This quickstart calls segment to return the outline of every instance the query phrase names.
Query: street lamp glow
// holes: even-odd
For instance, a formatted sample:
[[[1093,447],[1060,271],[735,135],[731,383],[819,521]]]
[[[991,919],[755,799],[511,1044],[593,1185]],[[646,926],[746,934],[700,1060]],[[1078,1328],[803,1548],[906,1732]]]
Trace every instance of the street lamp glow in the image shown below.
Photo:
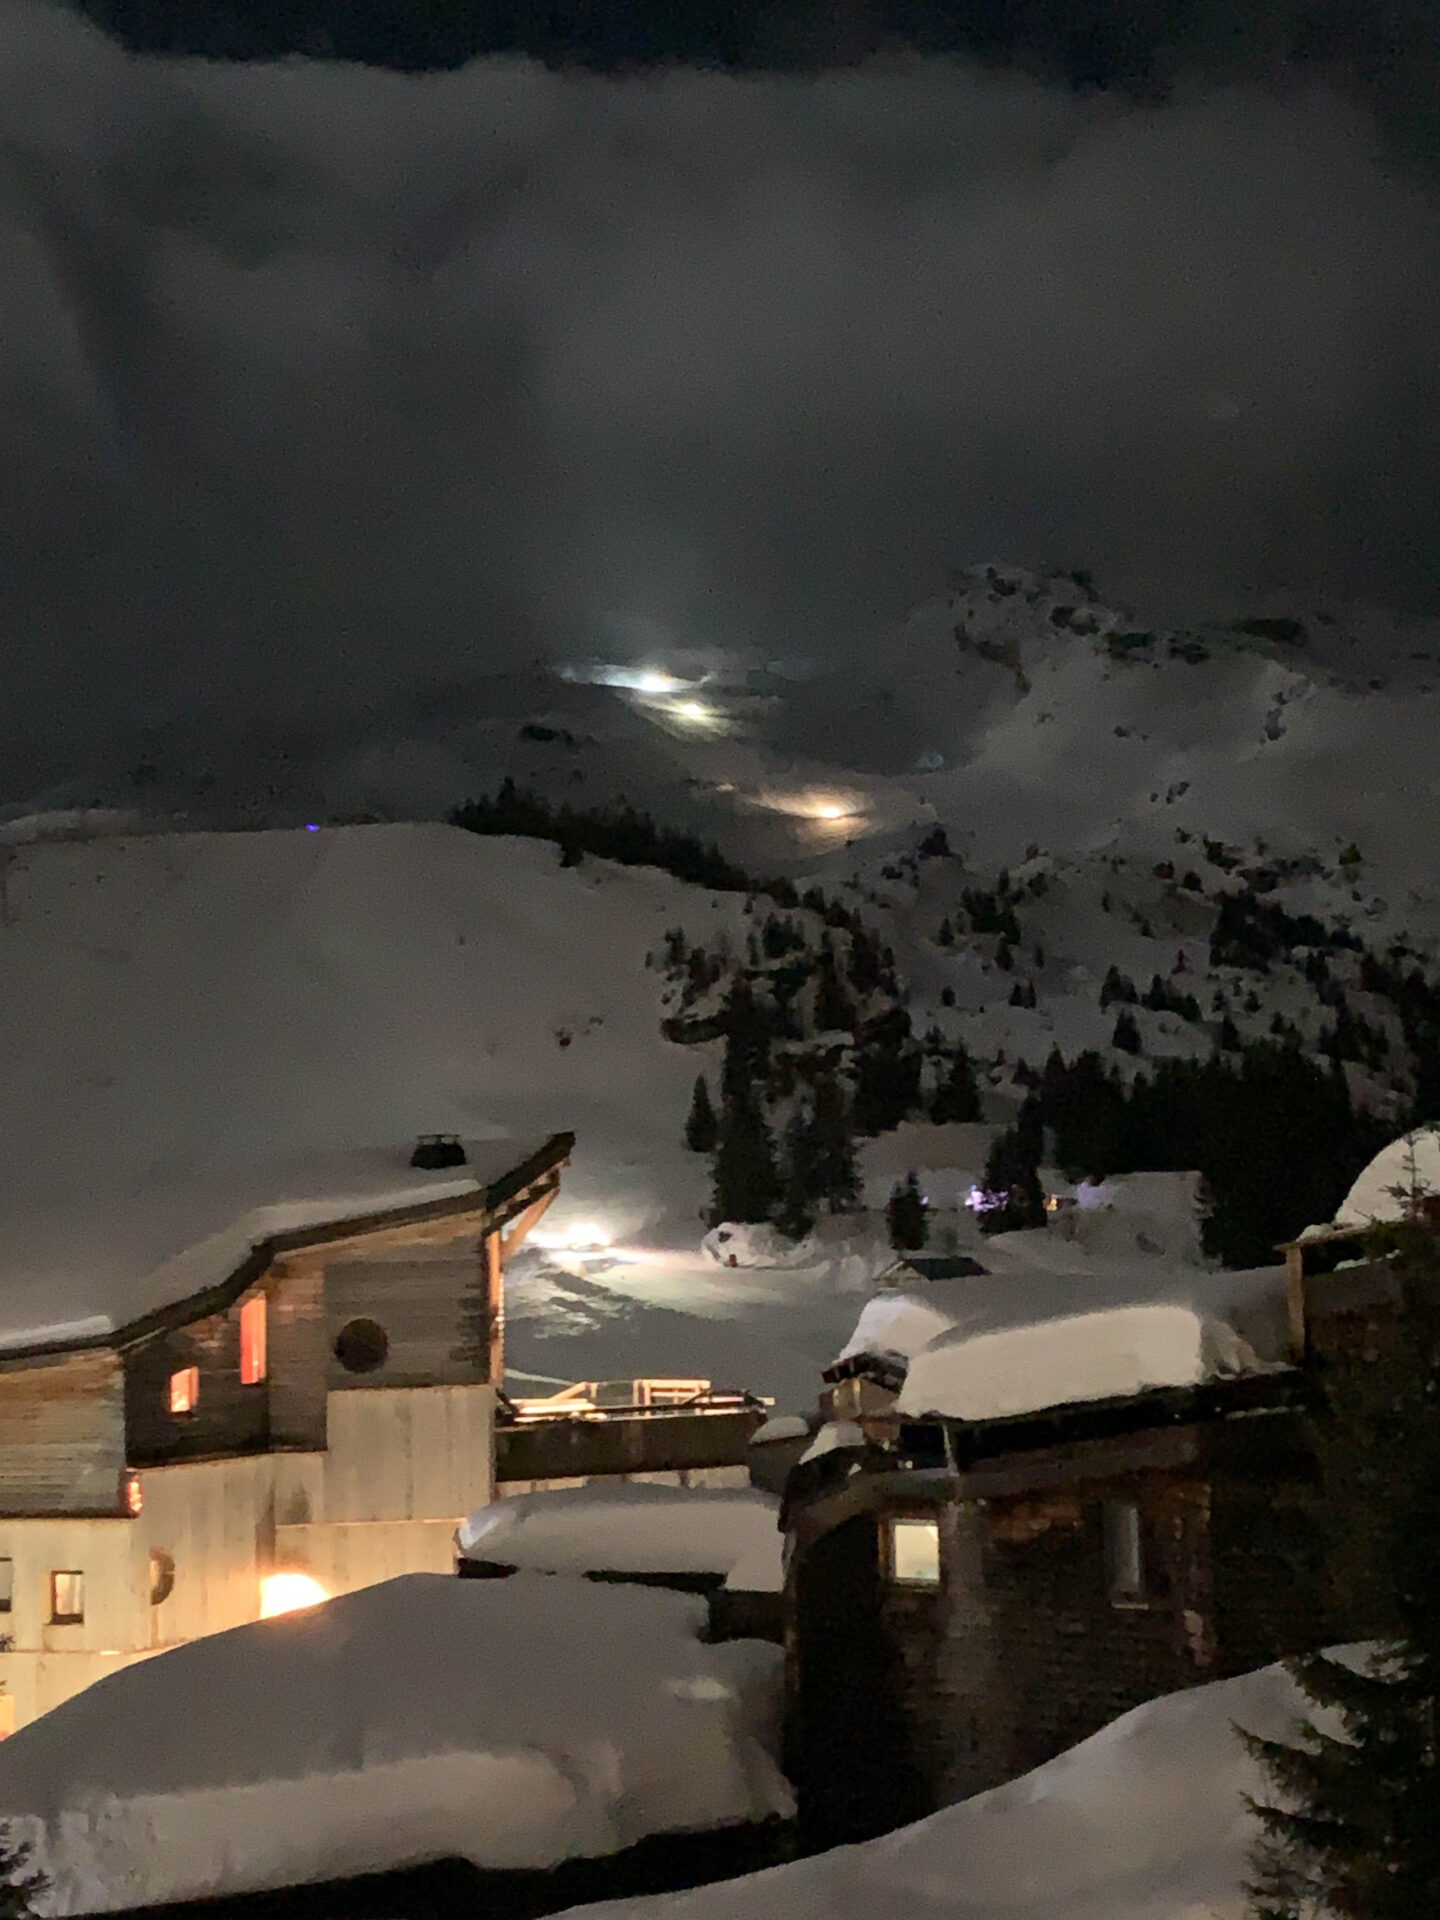
[[[298,1572],[281,1572],[267,1576],[260,1584],[260,1618],[265,1619],[274,1618],[324,1602],[329,1597],[324,1588],[310,1575]]]

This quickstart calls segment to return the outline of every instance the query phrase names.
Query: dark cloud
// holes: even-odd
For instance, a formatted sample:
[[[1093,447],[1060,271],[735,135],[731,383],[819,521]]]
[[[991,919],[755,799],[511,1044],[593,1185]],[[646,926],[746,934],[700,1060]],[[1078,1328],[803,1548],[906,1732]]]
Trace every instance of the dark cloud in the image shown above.
[[[304,62],[260,68],[128,57],[68,14],[0,0],[0,630],[7,666],[0,743],[11,793],[86,752],[109,728],[219,695],[256,710],[294,710],[327,690],[358,700],[572,648],[615,618],[657,622],[683,644],[750,643],[807,654],[871,648],[882,625],[961,562],[993,555],[1091,565],[1101,587],[1157,619],[1219,609],[1280,584],[1434,610],[1440,554],[1436,493],[1440,220],[1423,178],[1382,165],[1377,123],[1324,85],[1183,84],[1151,107],[940,61],[800,79],[679,72],[623,82],[502,60],[423,77]]]

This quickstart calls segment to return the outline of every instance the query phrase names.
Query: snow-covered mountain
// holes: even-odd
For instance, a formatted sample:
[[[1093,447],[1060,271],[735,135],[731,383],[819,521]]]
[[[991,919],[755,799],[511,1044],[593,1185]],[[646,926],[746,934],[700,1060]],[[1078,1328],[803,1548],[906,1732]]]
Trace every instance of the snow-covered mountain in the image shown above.
[[[702,1027],[777,904],[593,860],[563,869],[553,848],[420,826],[325,827],[343,812],[432,814],[509,776],[556,805],[602,807],[622,792],[661,821],[718,838],[730,860],[822,891],[894,956],[860,1011],[879,1020],[898,1002],[935,1061],[958,1042],[978,1061],[987,1122],[1003,1124],[1025,1091],[1015,1066],[1094,1048],[1123,1071],[1282,1031],[1319,1057],[1337,1045],[1357,1100],[1396,1120],[1417,1095],[1415,1044],[1435,1006],[1403,1003],[1406,980],[1440,971],[1440,888],[1431,867],[1440,814],[1426,752],[1440,725],[1440,623],[1403,627],[1382,615],[1269,603],[1241,621],[1182,633],[1154,633],[1104,602],[1086,577],[989,565],[957,575],[948,594],[916,610],[863,667],[667,654],[626,662],[584,661],[447,688],[383,718],[339,710],[242,738],[218,714],[132,744],[111,766],[0,821],[0,1030],[9,1071],[1,1127],[16,1194],[53,1213],[77,1164],[90,1184],[149,1193],[208,1153],[282,1157],[298,1127],[306,1153],[399,1143],[414,1130],[580,1134],[561,1232],[602,1216],[606,1239],[695,1250],[708,1189],[706,1164],[679,1144],[690,1085],[719,1058]],[[764,1388],[754,1363],[773,1346],[794,1354],[780,1393],[835,1351],[850,1308],[820,1274],[784,1280],[793,1325],[776,1343],[770,1280],[710,1297],[701,1260],[596,1272],[577,1252],[570,1266],[516,1277],[516,1306],[576,1334],[569,1360],[520,1350],[538,1378],[694,1367],[692,1308],[707,1300],[717,1372]],[[724,964],[697,999],[665,957],[674,931]],[[826,931],[815,908],[789,913],[812,956]],[[683,1045],[662,1037],[661,1022],[682,1012],[703,1022]],[[270,819],[316,832],[204,833]],[[797,1003],[810,1046],[816,1011],[807,986]]]

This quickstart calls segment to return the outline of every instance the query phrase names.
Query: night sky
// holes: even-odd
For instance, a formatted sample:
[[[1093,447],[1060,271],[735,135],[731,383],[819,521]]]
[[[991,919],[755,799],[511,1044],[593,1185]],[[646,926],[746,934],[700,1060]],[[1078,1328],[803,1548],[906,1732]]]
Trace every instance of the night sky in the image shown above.
[[[1434,613],[1440,595],[1440,47],[1431,0],[1358,5],[930,4],[925,0],[687,7],[670,0],[529,8],[316,0],[287,7],[93,0],[85,12],[0,0],[0,799],[75,770],[109,735],[205,701],[264,716],[331,697],[380,702],[395,689],[659,633],[676,643],[863,655],[887,621],[976,558],[1091,567],[1100,592],[1157,621],[1223,614],[1277,586]]]

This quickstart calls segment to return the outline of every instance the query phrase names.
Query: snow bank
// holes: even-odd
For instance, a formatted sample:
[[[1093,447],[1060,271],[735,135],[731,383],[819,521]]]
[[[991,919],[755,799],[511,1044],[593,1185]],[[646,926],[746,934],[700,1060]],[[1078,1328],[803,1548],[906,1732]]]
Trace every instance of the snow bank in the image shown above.
[[[768,1224],[723,1223],[710,1230],[702,1241],[702,1251],[712,1262],[728,1268],[787,1270],[823,1268],[837,1291],[860,1291],[896,1267],[898,1259],[880,1223],[859,1215],[822,1216],[810,1234],[798,1242],[791,1241]]]
[[[898,1403],[899,1412],[971,1420],[1006,1417],[1048,1407],[1128,1395],[1149,1388],[1186,1385],[1259,1367],[1257,1358],[1230,1326],[1181,1305],[1149,1305],[1114,1308],[974,1336],[958,1328],[944,1334],[913,1357]]]
[[[693,1596],[522,1574],[501,1582],[415,1574],[332,1600],[314,1609],[207,1637],[106,1678],[0,1744],[0,1805],[36,1843],[37,1861],[54,1881],[53,1912],[75,1914],[272,1888],[459,1856],[487,1868],[535,1868],[622,1849],[650,1833],[695,1830],[789,1813],[792,1799],[774,1761],[782,1653],[764,1642],[700,1643],[705,1604]]]
[[[462,1523],[455,1538],[465,1557],[551,1573],[623,1572],[636,1573],[729,1573],[743,1562],[764,1569],[767,1549],[774,1561],[774,1579],[767,1582],[766,1591],[779,1588],[778,1500],[758,1490],[685,1489],[641,1483],[615,1487],[595,1486],[503,1498],[477,1510]]]
[[[1146,1920],[1245,1920],[1248,1852],[1259,1831],[1241,1796],[1267,1797],[1265,1781],[1233,1732],[1236,1725],[1269,1738],[1294,1738],[1303,1708],[1297,1689],[1280,1667],[1148,1702],[1035,1772],[887,1836],[741,1879],[688,1892],[586,1907],[584,1920],[920,1920]]]
[[[1336,1226],[1362,1226],[1374,1222],[1393,1222],[1403,1217],[1405,1196],[1433,1196],[1440,1193],[1440,1127],[1431,1126],[1405,1134],[1381,1150],[1357,1178],[1335,1216]]]
[[[819,1428],[813,1441],[801,1457],[801,1463],[807,1463],[836,1450],[854,1447],[863,1447],[867,1444],[865,1434],[858,1424],[847,1420],[826,1422]]]

